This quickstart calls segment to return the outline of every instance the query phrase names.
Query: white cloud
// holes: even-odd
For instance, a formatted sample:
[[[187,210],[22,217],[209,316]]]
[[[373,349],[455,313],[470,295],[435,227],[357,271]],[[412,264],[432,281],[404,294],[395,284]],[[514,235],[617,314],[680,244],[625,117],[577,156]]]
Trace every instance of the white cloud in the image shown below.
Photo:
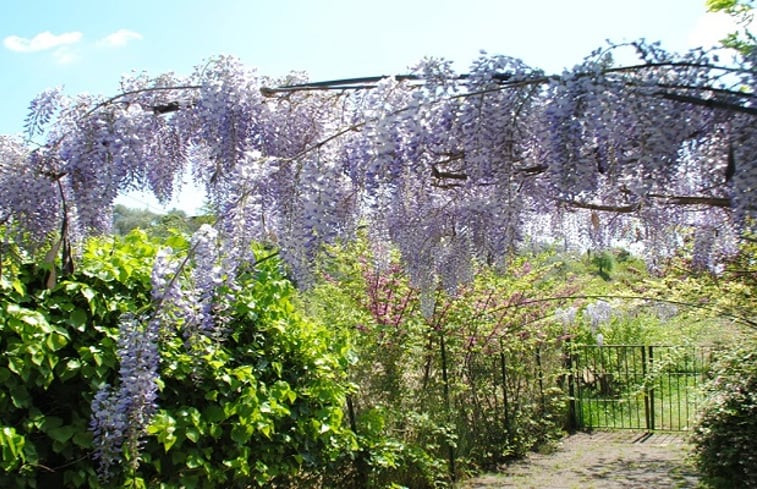
[[[11,51],[20,52],[34,52],[46,50],[61,46],[71,45],[80,41],[83,36],[81,32],[69,32],[55,35],[48,31],[44,31],[29,39],[14,35],[8,36],[3,40],[4,46]]]
[[[124,46],[129,42],[133,40],[140,40],[144,37],[140,33],[124,29],[120,29],[97,41],[97,45],[103,47],[119,47]]]

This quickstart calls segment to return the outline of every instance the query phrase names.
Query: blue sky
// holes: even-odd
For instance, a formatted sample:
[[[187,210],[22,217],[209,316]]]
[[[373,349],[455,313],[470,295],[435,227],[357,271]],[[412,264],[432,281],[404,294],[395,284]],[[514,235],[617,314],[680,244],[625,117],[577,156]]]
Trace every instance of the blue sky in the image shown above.
[[[133,70],[156,74],[168,71],[185,74],[211,56],[231,53],[266,75],[282,75],[292,70],[306,71],[313,80],[400,73],[426,55],[454,60],[456,69],[463,73],[482,48],[490,53],[520,57],[529,64],[553,72],[572,65],[608,39],[617,42],[646,38],[672,50],[684,50],[697,45],[715,43],[727,29],[722,18],[705,14],[705,0],[489,0],[381,0],[373,2],[354,0],[213,0],[127,0],[6,0],[0,19],[0,134],[20,133],[29,101],[40,91],[53,86],[63,86],[66,93],[116,94],[120,77]]]

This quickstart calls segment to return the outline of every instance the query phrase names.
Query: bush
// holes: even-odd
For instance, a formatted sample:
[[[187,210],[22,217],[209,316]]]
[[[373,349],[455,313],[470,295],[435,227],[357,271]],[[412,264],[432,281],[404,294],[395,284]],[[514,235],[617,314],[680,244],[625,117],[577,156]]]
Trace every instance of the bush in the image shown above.
[[[563,363],[560,341],[562,325],[545,324],[552,302],[535,300],[559,287],[560,280],[548,278],[542,255],[515,259],[505,274],[491,267],[476,268],[476,279],[451,295],[440,290],[428,295],[411,284],[396,255],[375,257],[360,241],[350,247],[330,249],[330,255],[321,262],[321,280],[303,296],[307,310],[313,318],[349,335],[356,357],[349,374],[356,387],[352,395],[355,428],[362,456],[357,461],[354,487],[382,489],[394,485],[416,489],[450,487],[452,480],[473,472],[496,468],[499,464],[559,438],[567,407],[559,385]],[[427,295],[432,298],[430,310],[423,312]],[[533,303],[516,308],[520,301]]]
[[[28,488],[65,487],[119,487],[200,488],[268,486],[282,487],[294,480],[316,476],[354,445],[354,438],[342,421],[346,389],[346,352],[328,331],[303,321],[294,311],[292,285],[283,278],[274,259],[238,277],[234,290],[229,290],[223,321],[227,330],[222,343],[200,335],[189,348],[179,326],[161,332],[160,348],[158,408],[141,439],[139,454],[121,453],[126,463],[119,464],[109,480],[103,481],[93,456],[93,437],[89,427],[93,396],[103,384],[119,385],[118,325],[124,314],[143,315],[154,307],[150,294],[151,267],[158,246],[143,233],[135,232],[123,239],[91,241],[75,274],[62,280],[50,289],[45,286],[46,267],[25,264],[12,267],[6,262],[0,282],[0,347],[5,353],[0,359],[0,487]],[[186,252],[186,241],[175,237],[172,244]]]
[[[707,385],[708,398],[693,435],[696,460],[705,481],[716,489],[757,488],[757,342],[752,341],[724,355],[717,363],[714,373],[714,377]]]

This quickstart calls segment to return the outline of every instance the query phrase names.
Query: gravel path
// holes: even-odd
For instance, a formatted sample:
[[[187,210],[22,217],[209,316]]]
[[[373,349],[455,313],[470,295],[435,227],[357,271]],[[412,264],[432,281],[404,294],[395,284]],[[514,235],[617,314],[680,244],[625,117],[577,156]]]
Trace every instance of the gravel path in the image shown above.
[[[467,481],[460,485],[459,489],[600,489],[695,488],[697,484],[696,472],[687,459],[691,449],[680,435],[619,432],[596,432],[592,434],[581,433],[565,438],[554,452],[549,454],[530,454],[526,459],[504,466],[500,473],[481,476]]]

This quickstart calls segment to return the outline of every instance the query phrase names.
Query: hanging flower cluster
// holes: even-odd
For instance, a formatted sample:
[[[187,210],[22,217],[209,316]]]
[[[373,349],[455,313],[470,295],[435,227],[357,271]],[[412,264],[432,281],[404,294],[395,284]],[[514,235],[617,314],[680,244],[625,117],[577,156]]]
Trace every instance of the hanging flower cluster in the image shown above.
[[[122,81],[122,93],[110,98],[64,97],[54,89],[34,99],[26,125],[29,137],[47,138],[38,148],[11,138],[0,139],[0,220],[43,238],[64,230],[72,238],[108,227],[107,213],[119,191],[145,187],[165,201],[179,190],[175,184],[186,171],[206,190],[212,208],[217,211],[221,266],[226,270],[252,258],[248,246],[253,239],[276,244],[299,282],[306,285],[313,257],[322,244],[349,237],[362,225],[399,248],[414,285],[427,289],[442,287],[451,291],[470,276],[471,259],[496,263],[527,241],[558,240],[586,247],[606,246],[617,240],[642,243],[651,261],[680,247],[682,236],[694,236],[696,250],[715,258],[702,261],[710,267],[728,253],[719,243],[730,243],[757,218],[757,113],[754,60],[744,57],[725,64],[701,50],[675,56],[655,45],[633,43],[639,62],[630,67],[613,65],[613,47],[599,50],[572,69],[551,77],[515,59],[482,53],[465,74],[455,73],[445,60],[425,59],[407,76],[310,84],[300,73],[276,80],[263,77],[231,57],[214,58],[185,79],[166,74],[155,78],[139,75]],[[690,233],[706,223],[707,232]]]
[[[123,316],[119,328],[118,353],[120,364],[118,389],[106,384],[99,389],[92,402],[92,414],[90,426],[94,436],[95,459],[99,461],[101,475],[107,479],[111,474],[111,467],[122,463],[124,451],[131,457],[128,462],[135,467],[139,464],[139,450],[148,424],[157,408],[158,378],[158,324],[155,320],[144,324],[137,318],[130,316]]]

